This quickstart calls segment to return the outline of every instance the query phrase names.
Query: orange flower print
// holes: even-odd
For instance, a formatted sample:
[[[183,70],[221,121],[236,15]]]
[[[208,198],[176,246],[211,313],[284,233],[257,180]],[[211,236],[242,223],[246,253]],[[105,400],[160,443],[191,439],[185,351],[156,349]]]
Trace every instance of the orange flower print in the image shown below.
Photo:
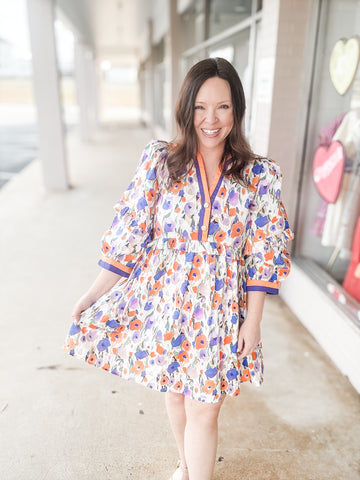
[[[162,282],[158,281],[152,286],[154,287],[150,290],[149,294],[152,295],[157,295],[161,288],[161,283]]]
[[[237,213],[236,208],[230,208],[229,211],[229,215],[230,217],[234,217],[236,214]]]
[[[134,364],[131,369],[132,372],[136,374],[140,374],[144,369],[145,365],[144,364],[141,360],[136,360]]]
[[[215,309],[220,305],[222,298],[220,294],[216,292],[214,294],[212,308]]]
[[[192,303],[189,301],[185,303],[183,308],[184,310],[189,312],[190,310],[191,312],[192,307]]]
[[[272,260],[274,256],[274,252],[272,250],[268,252],[264,255],[265,260],[268,261]]]
[[[238,303],[234,301],[232,304],[232,311],[233,313],[237,313],[239,311],[239,307]]]
[[[258,228],[255,232],[254,237],[254,242],[256,242],[261,241],[265,239],[265,232],[263,230],[259,229]]]
[[[102,316],[100,321],[101,323],[105,323],[109,320],[110,316],[107,314]]]
[[[176,244],[176,239],[174,238],[170,238],[168,243],[170,247],[175,248]]]
[[[187,352],[186,351],[182,351],[177,357],[180,363],[181,362],[187,362],[189,358],[189,356]]]
[[[215,239],[217,242],[221,242],[225,240],[226,236],[226,232],[222,230],[219,230],[215,235]]]
[[[153,190],[148,191],[146,195],[147,199],[149,202],[154,200],[156,196],[155,191],[155,190],[151,189]]]
[[[250,255],[252,252],[252,245],[250,241],[248,240],[247,240],[245,248],[244,255]]]
[[[221,390],[224,391],[228,388],[228,384],[224,379],[221,383]]]
[[[200,279],[200,270],[197,268],[192,268],[189,275],[189,280],[191,281],[195,281]]]
[[[196,349],[201,349],[206,348],[208,344],[206,336],[203,334],[196,336],[195,345]]]
[[[162,229],[160,223],[157,221],[156,220],[155,227],[155,232],[157,236],[160,236],[162,233]]]
[[[94,364],[96,362],[97,358],[97,357],[95,353],[93,353],[89,356],[88,361],[89,364]]]
[[[169,189],[172,193],[176,194],[182,189],[183,185],[184,184],[180,181],[176,181],[178,182],[173,183],[171,187]]]
[[[103,241],[102,244],[102,250],[104,254],[105,254],[110,251],[111,247],[110,246],[107,242]]]
[[[232,238],[237,237],[241,235],[243,231],[243,224],[240,222],[236,222],[232,227],[231,232],[231,236]]]
[[[139,330],[141,328],[142,324],[142,323],[139,319],[135,319],[130,322],[130,327],[129,325],[130,330]]]
[[[169,381],[169,378],[167,376],[163,375],[160,380],[160,384],[162,385],[166,385]]]
[[[122,338],[122,334],[121,333],[124,329],[126,327],[122,326],[118,328],[117,329],[110,333],[110,339],[112,343],[120,342]]]
[[[200,255],[195,255],[194,260],[193,258],[193,263],[196,267],[200,267],[202,265],[203,261],[203,256],[199,254]]]
[[[103,370],[108,371],[110,370],[110,365],[109,363],[105,363],[102,367]]]
[[[183,383],[180,381],[179,381],[174,385],[174,389],[178,391],[181,391],[183,387]]]
[[[242,376],[241,376],[240,380],[243,382],[250,380],[250,373],[249,369],[245,369],[243,372]]]
[[[166,341],[170,341],[174,336],[174,332],[172,331],[170,332],[168,332],[164,334],[164,340]]]
[[[220,198],[224,198],[226,196],[227,192],[227,190],[223,187],[221,188],[220,189],[218,193],[218,195]]]
[[[207,380],[202,388],[202,391],[208,394],[211,394],[215,388],[216,386],[215,382],[211,380]]]
[[[70,350],[74,347],[74,343],[75,343],[73,339],[72,338],[68,338],[64,348],[65,352],[70,352]]]
[[[182,348],[187,351],[190,350],[191,346],[191,342],[190,344],[189,340],[185,340],[182,344]]]
[[[216,247],[217,250],[219,254],[222,254],[224,250],[224,248],[223,244],[221,244],[219,243]]]

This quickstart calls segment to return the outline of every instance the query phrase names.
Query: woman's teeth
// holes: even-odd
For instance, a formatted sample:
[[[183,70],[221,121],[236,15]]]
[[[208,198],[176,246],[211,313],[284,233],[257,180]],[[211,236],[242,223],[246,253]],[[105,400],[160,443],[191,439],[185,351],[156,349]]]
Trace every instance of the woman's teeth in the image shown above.
[[[202,130],[204,133],[209,135],[214,134],[220,131],[220,129],[212,130],[202,129]]]

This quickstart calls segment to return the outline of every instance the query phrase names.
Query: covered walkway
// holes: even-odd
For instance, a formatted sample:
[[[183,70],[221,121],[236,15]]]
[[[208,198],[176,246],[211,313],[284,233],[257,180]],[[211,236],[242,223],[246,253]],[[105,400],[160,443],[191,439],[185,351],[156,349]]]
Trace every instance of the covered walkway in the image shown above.
[[[168,479],[176,463],[177,455],[165,414],[163,395],[118,379],[67,356],[62,350],[62,344],[71,321],[70,314],[73,302],[92,282],[98,271],[97,261],[101,235],[113,218],[112,206],[129,182],[143,147],[151,137],[148,131],[130,123],[101,127],[91,145],[79,142],[77,132],[72,130],[67,139],[72,190],[60,193],[46,193],[43,189],[39,163],[35,161],[0,191],[1,253],[0,294],[1,298],[0,377],[0,471],[3,480],[84,480],[89,478],[119,480]],[[221,416],[218,458],[214,480],[248,479],[355,480],[360,478],[359,462],[360,406],[356,392],[279,298],[268,298],[263,324],[263,340],[265,345],[266,381],[261,389],[245,385],[239,399],[226,399]]]

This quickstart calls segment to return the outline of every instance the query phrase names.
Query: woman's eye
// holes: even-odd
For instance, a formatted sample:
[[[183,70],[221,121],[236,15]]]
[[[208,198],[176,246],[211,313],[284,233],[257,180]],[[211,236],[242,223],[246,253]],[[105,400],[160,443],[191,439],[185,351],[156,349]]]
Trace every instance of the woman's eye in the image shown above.
[[[198,106],[195,106],[195,109],[201,110],[199,109],[204,109],[204,107],[200,105],[196,105]]]
[[[229,105],[225,104],[224,104],[220,106],[220,108],[224,109],[228,109],[231,107]]]

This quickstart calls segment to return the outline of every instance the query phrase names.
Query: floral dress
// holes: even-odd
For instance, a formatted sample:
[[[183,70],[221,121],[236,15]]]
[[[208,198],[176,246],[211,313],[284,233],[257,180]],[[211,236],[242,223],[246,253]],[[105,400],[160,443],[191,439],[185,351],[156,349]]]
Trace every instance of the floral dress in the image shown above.
[[[220,400],[221,395],[238,396],[241,382],[249,381],[259,386],[263,379],[263,358],[260,344],[253,353],[239,361],[237,353],[237,341],[239,329],[246,316],[246,292],[254,290],[277,294],[280,282],[289,274],[290,260],[285,244],[292,236],[280,197],[281,175],[278,165],[274,161],[266,159],[258,160],[246,169],[247,188],[226,175],[231,159],[219,167],[212,185],[208,186],[202,157],[199,153],[187,174],[179,181],[170,183],[166,164],[167,146],[165,142],[153,141],[145,148],[133,180],[115,207],[116,215],[110,228],[106,231],[102,240],[102,255],[98,265],[119,275],[119,281],[82,314],[80,320],[71,326],[64,349],[70,354],[106,371],[162,392],[178,392],[198,401],[213,403]]]

